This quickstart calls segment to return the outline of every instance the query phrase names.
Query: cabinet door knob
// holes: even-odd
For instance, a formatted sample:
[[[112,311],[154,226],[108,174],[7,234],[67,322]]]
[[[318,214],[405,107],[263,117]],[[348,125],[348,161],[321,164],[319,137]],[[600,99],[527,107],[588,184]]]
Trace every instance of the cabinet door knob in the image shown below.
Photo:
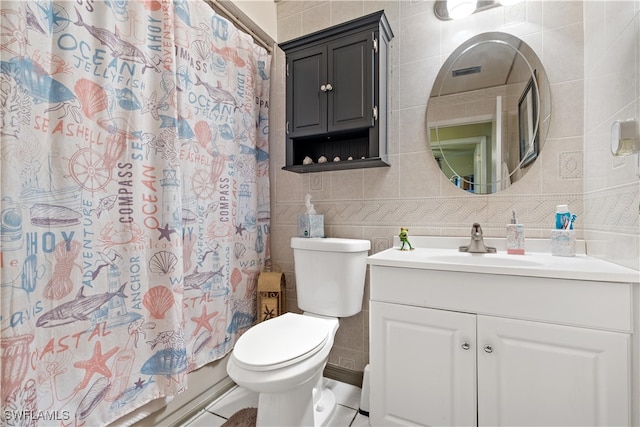
[[[466,342],[464,342],[461,346],[462,349],[465,350],[469,350],[470,348],[470,344]]]
[[[322,92],[326,92],[327,90],[327,85],[323,84],[324,85],[321,85],[320,89]]]
[[[485,345],[484,347],[484,351],[487,353],[492,353],[493,351],[493,349],[491,345]]]
[[[326,86],[326,90],[328,91],[332,91],[332,89],[333,89],[331,84],[329,82]]]

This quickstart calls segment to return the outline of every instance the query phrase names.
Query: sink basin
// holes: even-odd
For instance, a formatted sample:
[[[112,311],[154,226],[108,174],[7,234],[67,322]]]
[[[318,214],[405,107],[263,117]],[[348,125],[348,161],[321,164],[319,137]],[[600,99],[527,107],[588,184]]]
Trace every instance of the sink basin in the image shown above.
[[[541,262],[523,257],[525,256],[515,255],[484,254],[460,253],[456,252],[455,254],[437,255],[428,256],[426,260],[430,262],[466,265],[490,266],[511,267],[525,267],[542,266]]]

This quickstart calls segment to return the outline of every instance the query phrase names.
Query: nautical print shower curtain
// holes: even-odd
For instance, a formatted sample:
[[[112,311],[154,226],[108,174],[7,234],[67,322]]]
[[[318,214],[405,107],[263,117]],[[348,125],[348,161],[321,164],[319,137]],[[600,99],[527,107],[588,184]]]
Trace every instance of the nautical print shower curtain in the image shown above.
[[[0,336],[2,421],[3,425],[106,425],[154,398],[176,395],[188,386],[187,373],[230,352],[238,335],[254,322],[257,278],[269,258],[268,109],[270,55],[202,1],[39,0],[1,2],[1,32],[0,83],[1,123]]]

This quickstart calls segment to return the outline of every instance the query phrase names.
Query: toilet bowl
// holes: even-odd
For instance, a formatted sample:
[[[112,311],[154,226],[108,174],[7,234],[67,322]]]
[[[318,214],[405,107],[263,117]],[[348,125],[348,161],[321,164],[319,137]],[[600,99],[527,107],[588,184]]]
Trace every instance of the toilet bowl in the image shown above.
[[[238,385],[259,393],[259,408],[257,418],[257,426],[324,426],[332,415],[336,405],[335,398],[331,391],[322,387],[322,374],[339,325],[337,318],[327,318],[306,314],[286,313],[280,316],[261,323],[250,329],[239,339],[229,360],[227,367],[228,374]]]
[[[339,324],[338,318],[352,316],[361,312],[366,270],[366,258],[371,243],[367,240],[331,238],[292,238],[298,306],[305,314],[287,313],[255,325],[238,338],[227,365],[227,372],[232,380],[244,388],[259,393],[259,399],[256,426],[326,426],[336,407],[336,400],[331,390],[323,386],[323,371],[328,359]]]

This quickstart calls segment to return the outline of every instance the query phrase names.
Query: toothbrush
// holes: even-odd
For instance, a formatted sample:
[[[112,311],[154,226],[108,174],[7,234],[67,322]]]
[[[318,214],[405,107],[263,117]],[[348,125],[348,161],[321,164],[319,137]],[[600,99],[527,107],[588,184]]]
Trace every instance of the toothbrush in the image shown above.
[[[573,224],[576,219],[577,219],[577,215],[576,214],[572,214],[570,218],[566,223],[564,228],[569,230],[573,228]]]

